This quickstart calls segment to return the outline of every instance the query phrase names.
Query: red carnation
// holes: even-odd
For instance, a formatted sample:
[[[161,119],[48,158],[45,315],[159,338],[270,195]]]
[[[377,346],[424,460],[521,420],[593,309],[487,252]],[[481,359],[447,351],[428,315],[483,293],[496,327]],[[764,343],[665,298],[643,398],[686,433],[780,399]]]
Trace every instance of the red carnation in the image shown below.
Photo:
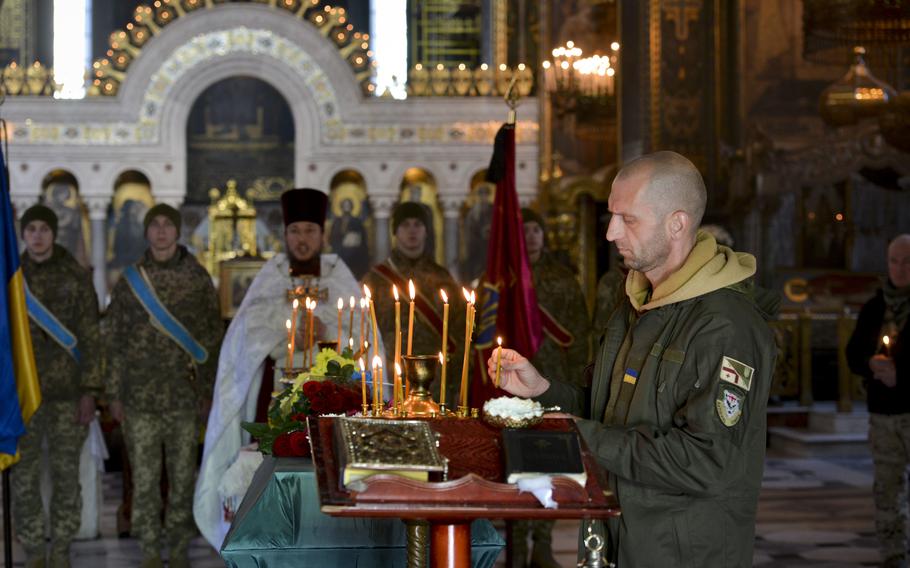
[[[291,455],[298,457],[306,457],[310,456],[310,447],[308,433],[305,431],[297,431],[290,433],[289,438]]]
[[[272,452],[275,457],[287,457],[292,455],[291,439],[290,434],[285,433],[278,436],[273,443]]]

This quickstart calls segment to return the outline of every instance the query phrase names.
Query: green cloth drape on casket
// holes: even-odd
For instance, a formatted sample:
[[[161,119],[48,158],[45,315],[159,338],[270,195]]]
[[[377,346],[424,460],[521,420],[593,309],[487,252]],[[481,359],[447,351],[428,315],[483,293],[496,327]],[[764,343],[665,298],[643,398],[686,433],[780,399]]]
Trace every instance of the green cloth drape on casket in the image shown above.
[[[321,514],[317,484],[311,461],[307,459],[275,458],[267,456],[254,478],[222,547],[221,554],[229,568],[271,568],[311,566],[332,567],[382,568],[406,565],[406,528],[402,521],[395,519],[339,518]],[[505,543],[488,520],[477,520],[471,526],[472,567],[491,568]]]

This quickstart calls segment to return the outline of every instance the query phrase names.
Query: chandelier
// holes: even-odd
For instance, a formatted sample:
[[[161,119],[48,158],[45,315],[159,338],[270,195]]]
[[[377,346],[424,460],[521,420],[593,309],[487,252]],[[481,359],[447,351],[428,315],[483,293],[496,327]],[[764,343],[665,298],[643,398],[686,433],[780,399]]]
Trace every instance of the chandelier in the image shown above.
[[[610,47],[611,53],[607,55],[596,54],[585,57],[581,48],[576,46],[573,41],[567,41],[566,45],[552,49],[553,60],[542,62],[544,86],[551,99],[554,109],[559,116],[570,114],[589,117],[605,117],[615,112],[615,74],[620,46],[618,42],[613,42]]]

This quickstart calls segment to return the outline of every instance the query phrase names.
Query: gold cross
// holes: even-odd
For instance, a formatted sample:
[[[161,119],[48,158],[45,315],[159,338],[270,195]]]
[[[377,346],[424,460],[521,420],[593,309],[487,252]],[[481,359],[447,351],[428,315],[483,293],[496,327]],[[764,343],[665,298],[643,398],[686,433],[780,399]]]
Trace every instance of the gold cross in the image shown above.
[[[318,282],[314,282],[315,279],[310,277],[302,277],[303,284],[287,290],[287,298],[289,302],[295,299],[302,300],[306,298],[314,299],[320,302],[328,301],[329,297],[328,289],[319,289]]]

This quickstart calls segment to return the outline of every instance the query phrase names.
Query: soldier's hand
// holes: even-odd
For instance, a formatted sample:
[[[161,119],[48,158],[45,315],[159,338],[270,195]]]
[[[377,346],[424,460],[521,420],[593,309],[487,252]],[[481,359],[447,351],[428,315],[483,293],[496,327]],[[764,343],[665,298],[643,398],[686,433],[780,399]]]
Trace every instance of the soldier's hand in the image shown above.
[[[549,381],[540,375],[530,362],[516,351],[509,349],[503,349],[501,356],[501,388],[514,395],[526,398],[537,396],[549,389]],[[497,358],[496,349],[488,361],[488,373],[490,377],[495,377],[496,372]]]
[[[110,403],[110,407],[109,407],[111,415],[115,422],[122,424],[125,420],[124,408],[122,402],[118,400],[115,400]]]
[[[94,397],[86,394],[81,397],[78,404],[76,416],[76,423],[83,425],[87,425],[94,419],[95,415],[96,405]]]

